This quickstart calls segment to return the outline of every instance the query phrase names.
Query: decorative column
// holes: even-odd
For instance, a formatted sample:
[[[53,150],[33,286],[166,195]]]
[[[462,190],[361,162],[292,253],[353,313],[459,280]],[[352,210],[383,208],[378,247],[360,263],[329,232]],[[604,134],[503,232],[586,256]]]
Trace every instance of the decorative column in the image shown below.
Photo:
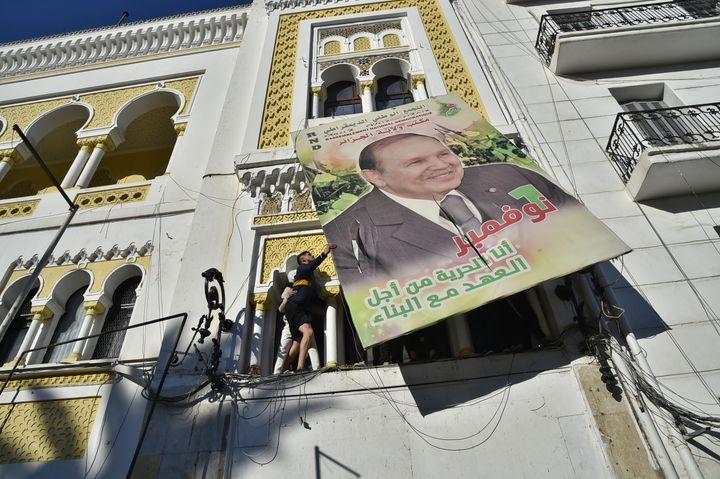
[[[8,149],[0,150],[0,181],[2,181],[10,169],[21,161],[21,158],[17,151],[13,148]]]
[[[90,155],[91,150],[94,145],[93,141],[88,142],[87,139],[81,139],[76,142],[80,148],[71,166],[60,184],[64,188],[69,188],[75,185],[81,172],[85,166]]]
[[[425,85],[425,75],[412,75],[412,89],[413,97],[415,101],[419,101],[424,100],[428,98],[428,96]]]
[[[464,314],[457,314],[452,316],[448,320],[448,328],[453,356],[456,357],[471,357],[475,352],[472,343],[471,333],[466,318]]]
[[[24,351],[31,348],[34,343],[40,329],[46,321],[50,320],[54,314],[53,310],[47,305],[31,306],[31,312],[33,315],[31,324],[22,342],[18,352],[18,356],[11,361],[3,365],[4,368],[9,368],[15,365],[22,366],[28,363],[28,356],[26,355],[21,358],[20,354]]]
[[[92,330],[94,325],[101,320],[107,308],[98,300],[94,300],[90,301],[85,301],[83,306],[86,313],[77,337],[83,337],[89,335]],[[62,362],[76,362],[83,358],[83,350],[87,344],[87,340],[83,341],[78,341],[74,343],[72,352],[65,358],[60,361]]]
[[[266,311],[270,310],[271,304],[270,296],[266,293],[253,293],[251,301],[254,306],[253,329],[250,344],[250,356],[249,373],[259,375],[261,363],[263,338],[263,330]]]
[[[362,109],[363,113],[371,112],[375,110],[374,106],[373,91],[373,80],[361,80],[360,83],[361,88],[361,92]]]
[[[326,288],[327,295],[327,302],[325,328],[325,354],[326,366],[331,367],[338,367],[338,362],[337,345],[338,341],[337,328],[337,304],[339,293],[339,286],[331,286]]]
[[[89,184],[96,171],[99,164],[106,152],[112,151],[115,147],[113,142],[109,135],[95,137],[82,139],[93,143],[95,145],[90,156],[75,185],[85,189]]]
[[[320,104],[322,92],[322,86],[314,86],[311,88],[312,96],[312,118],[320,118]]]
[[[174,129],[177,135],[175,144],[174,146],[164,174],[169,174],[173,171],[176,166],[177,160],[178,155],[181,150],[180,147],[183,143],[182,139],[185,133],[187,125],[187,122],[183,122],[174,124]]]

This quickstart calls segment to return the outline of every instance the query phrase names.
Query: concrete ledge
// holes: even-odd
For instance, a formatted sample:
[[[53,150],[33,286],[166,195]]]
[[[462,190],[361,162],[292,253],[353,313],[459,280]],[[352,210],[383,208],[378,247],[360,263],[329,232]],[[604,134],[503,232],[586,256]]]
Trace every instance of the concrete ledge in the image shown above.
[[[720,141],[699,144],[675,145],[649,148],[643,151],[634,170],[626,186],[627,190],[636,201],[664,198],[674,196],[698,194],[720,191]]]
[[[557,35],[555,47],[549,67],[555,74],[570,74],[658,66],[720,59],[720,16],[714,18],[672,22],[672,24],[659,23],[572,32],[562,32]]]

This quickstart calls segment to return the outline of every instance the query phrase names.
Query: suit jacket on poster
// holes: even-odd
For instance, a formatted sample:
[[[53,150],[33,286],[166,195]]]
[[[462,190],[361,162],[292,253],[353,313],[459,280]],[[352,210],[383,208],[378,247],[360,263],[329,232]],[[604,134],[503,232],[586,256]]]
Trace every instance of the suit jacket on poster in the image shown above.
[[[350,284],[356,281],[373,278],[391,279],[404,271],[418,270],[419,263],[438,267],[451,260],[457,260],[457,247],[452,239],[455,234],[397,203],[375,188],[323,227],[328,240],[339,245],[332,255],[341,280]],[[513,199],[507,192],[526,184],[531,183],[556,206],[577,201],[539,173],[511,164],[503,163],[469,167],[465,169],[463,180],[457,190],[464,194],[480,211],[483,221],[502,219],[502,205],[520,208],[526,201]]]

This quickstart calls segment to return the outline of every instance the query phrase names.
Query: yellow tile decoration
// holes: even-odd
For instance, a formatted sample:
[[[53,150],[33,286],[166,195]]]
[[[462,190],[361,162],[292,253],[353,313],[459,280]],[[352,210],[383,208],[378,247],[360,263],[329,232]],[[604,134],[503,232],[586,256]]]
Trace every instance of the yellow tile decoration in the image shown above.
[[[369,50],[371,47],[371,43],[369,38],[365,37],[359,37],[355,39],[353,43],[353,47],[354,51],[360,51]]]
[[[100,260],[93,262],[75,264],[51,265],[45,267],[41,272],[42,286],[36,297],[40,299],[48,298],[53,288],[62,277],[73,270],[87,270],[92,272],[92,282],[88,288],[88,293],[95,293],[100,292],[105,279],[115,270],[121,266],[131,262],[138,265],[145,271],[148,271],[150,265],[151,257],[150,255],[130,259],[120,258],[108,260]],[[13,271],[7,284],[12,284],[20,278],[30,274],[26,268]]]
[[[253,225],[266,225],[299,221],[314,220],[318,219],[317,211],[305,211],[303,212],[298,212],[282,214],[264,215],[258,215],[253,220]]]
[[[28,389],[54,387],[89,385],[97,385],[107,383],[113,380],[114,375],[109,373],[95,373],[93,374],[69,374],[50,376],[24,378],[11,380],[6,387],[6,391],[14,391],[20,389]]]
[[[80,102],[88,103],[93,107],[94,113],[92,118],[86,128],[92,128],[107,127],[111,125],[116,113],[126,102],[139,95],[157,89],[157,82],[146,84],[78,95]],[[0,115],[7,120],[8,125],[17,124],[24,130],[36,119],[51,110],[59,106],[74,103],[71,95],[61,97],[0,107]],[[179,91],[186,99],[185,104],[180,114],[184,115],[188,113],[200,76],[166,81],[164,87]],[[9,126],[0,136],[0,143],[19,139]]]
[[[32,200],[0,204],[0,219],[22,217],[30,216],[33,215],[40,201],[39,199]]]
[[[80,398],[27,402],[0,405],[0,424],[2,424],[2,434],[0,438],[0,464],[76,459],[81,458],[85,452],[101,399],[100,397],[85,397]]]
[[[339,54],[341,51],[341,43],[338,41],[328,41],[324,46],[324,55],[328,55]]]
[[[112,205],[116,204],[143,201],[145,200],[150,189],[150,184],[137,186],[121,188],[116,188],[92,192],[82,193],[78,194],[75,198],[75,203],[81,208],[88,208]]]
[[[471,106],[487,117],[484,107],[442,10],[437,0],[391,0],[374,3],[322,9],[280,15],[271,66],[258,144],[259,149],[286,147],[290,141],[292,101],[295,78],[295,66],[297,62],[299,22],[306,20],[326,18],[336,16],[415,7],[419,12],[447,90],[456,93]]]
[[[310,251],[317,255],[321,252],[328,241],[322,233],[312,233],[303,235],[283,237],[266,238],[264,245],[261,272],[261,284],[269,283],[274,269],[283,269],[286,258],[292,254],[296,254],[305,250]],[[322,263],[318,269],[332,278],[337,277],[336,269],[331,256]]]

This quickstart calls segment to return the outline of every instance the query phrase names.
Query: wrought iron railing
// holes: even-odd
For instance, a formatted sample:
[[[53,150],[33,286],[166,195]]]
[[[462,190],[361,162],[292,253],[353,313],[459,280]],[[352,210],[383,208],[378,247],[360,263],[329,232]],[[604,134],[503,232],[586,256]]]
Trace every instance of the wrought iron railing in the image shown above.
[[[720,102],[697,105],[622,113],[617,115],[606,149],[614,166],[623,180],[627,182],[640,156],[645,149],[652,147],[688,144],[700,144],[720,140]]]
[[[545,63],[549,64],[553,54],[557,35],[562,32],[582,31],[644,24],[663,23],[720,16],[720,0],[679,0],[671,2],[592,10],[579,12],[556,14],[547,14],[542,16],[536,42],[536,49]]]

